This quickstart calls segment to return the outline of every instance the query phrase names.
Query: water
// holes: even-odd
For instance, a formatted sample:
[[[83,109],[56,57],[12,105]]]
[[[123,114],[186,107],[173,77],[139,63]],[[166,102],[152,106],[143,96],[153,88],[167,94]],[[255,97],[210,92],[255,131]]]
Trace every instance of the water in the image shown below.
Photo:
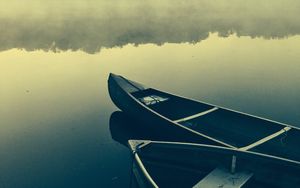
[[[299,48],[296,44],[300,43],[300,36],[279,40],[272,40],[241,38],[234,36],[227,38],[221,38],[212,34],[207,40],[194,45],[188,44],[167,44],[162,46],[144,45],[137,47],[130,45],[120,48],[108,49],[93,55],[88,55],[82,52],[47,53],[38,51],[32,52],[21,51],[14,49],[7,51],[1,52],[1,113],[0,140],[1,182],[3,187],[117,187],[130,185],[131,180],[130,176],[131,160],[130,155],[126,146],[126,138],[134,137],[138,139],[139,135],[131,136],[126,127],[133,122],[128,121],[112,129],[108,124],[113,113],[118,110],[112,103],[107,93],[107,77],[110,72],[118,73],[145,84],[175,93],[227,107],[299,126],[299,98],[300,94],[299,81]]]
[[[81,8],[82,3],[78,1],[72,6],[63,6],[55,12],[59,5],[55,3],[49,4],[48,10],[38,1],[31,1],[30,6],[20,6],[12,0],[7,9],[1,13],[1,23],[6,23],[6,28],[0,35],[1,46],[0,61],[0,187],[10,188],[84,187],[128,187],[134,183],[131,173],[131,157],[126,145],[127,138],[150,138],[142,131],[143,124],[127,118],[112,104],[107,91],[107,78],[109,73],[113,72],[156,88],[233,109],[268,118],[300,127],[300,75],[299,59],[300,41],[296,3],[284,8],[278,0],[266,13],[264,7],[251,5],[254,9],[244,7],[245,15],[233,17],[242,5],[237,4],[226,13],[221,11],[229,6],[221,4],[217,6],[207,3],[205,8],[218,11],[217,16],[208,16],[198,15],[202,6],[196,6],[196,15],[187,16],[187,22],[182,23],[183,16],[187,15],[196,2],[189,4],[168,7],[169,13],[162,13],[167,5],[149,8],[136,2],[133,7],[120,5],[114,8],[114,14],[99,12],[101,20],[93,14],[99,10],[95,6],[87,4]],[[135,9],[136,5],[149,12],[130,28],[128,22],[143,14]],[[23,19],[25,24],[15,24],[34,7],[40,8],[30,16]],[[289,9],[290,14],[285,15],[277,14],[280,9]],[[142,130],[135,131],[129,125],[139,125]],[[268,27],[261,27],[264,22],[259,17],[269,21]],[[182,11],[176,16],[170,16],[178,9]],[[75,15],[75,9],[81,11],[82,16]],[[159,19],[152,15],[153,10],[162,14],[155,14]],[[166,23],[170,23],[170,30],[166,31]],[[149,27],[149,20],[154,24],[153,28]],[[111,23],[110,27],[101,27],[107,23]],[[19,7],[17,13],[13,14],[15,7]],[[124,23],[120,18],[126,14]],[[86,25],[77,24],[85,20]],[[199,23],[199,27],[195,27],[195,22]]]

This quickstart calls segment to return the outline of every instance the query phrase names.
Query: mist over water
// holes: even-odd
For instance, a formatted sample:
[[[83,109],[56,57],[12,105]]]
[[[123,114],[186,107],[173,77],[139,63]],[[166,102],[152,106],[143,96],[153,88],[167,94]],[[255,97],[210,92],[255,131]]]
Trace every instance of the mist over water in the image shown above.
[[[16,48],[31,51],[39,49],[46,51],[82,50],[88,53],[97,53],[103,48],[119,47],[130,43],[135,45],[151,43],[159,45],[166,43],[195,43],[206,39],[210,32],[217,32],[221,36],[226,37],[233,33],[239,36],[261,37],[266,39],[275,38],[284,38],[300,34],[300,2],[291,0],[262,1],[258,0],[243,2],[235,0],[223,1],[218,2],[209,0],[199,1],[194,0],[190,1],[171,0],[163,1],[154,0],[140,1],[129,1],[125,0],[115,1],[72,1],[68,0],[56,1],[30,0],[23,2],[14,0],[0,2],[0,7],[5,7],[0,13],[0,51]]]
[[[25,2],[12,0],[0,2],[0,7],[4,7],[0,14],[0,187],[11,188],[56,187],[129,187],[133,184],[131,170],[131,157],[125,142],[130,138],[149,139],[163,138],[150,136],[143,129],[143,124],[129,118],[115,107],[108,96],[107,87],[107,78],[110,72],[116,73],[149,86],[214,104],[294,125],[299,127],[300,85],[300,53],[300,17],[299,13],[300,5],[298,1],[224,1],[126,1],[71,1],[67,0],[55,1],[29,0]]]

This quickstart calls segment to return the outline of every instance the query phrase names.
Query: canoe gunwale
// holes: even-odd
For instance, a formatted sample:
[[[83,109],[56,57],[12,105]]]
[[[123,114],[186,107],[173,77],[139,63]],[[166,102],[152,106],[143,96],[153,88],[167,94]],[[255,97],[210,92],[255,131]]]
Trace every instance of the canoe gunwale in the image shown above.
[[[156,183],[152,178],[146,169],[138,154],[139,153],[134,153],[135,162],[139,165],[138,166],[142,172],[144,176],[151,185],[155,188],[159,188],[159,187]]]
[[[147,145],[156,144],[161,144],[166,145],[169,147],[175,147],[182,146],[183,148],[187,146],[196,147],[200,147],[209,149],[220,150],[228,152],[232,152],[233,155],[238,154],[247,155],[251,155],[257,157],[270,159],[277,160],[281,162],[288,163],[291,165],[297,165],[300,169],[300,161],[293,160],[285,158],[279,157],[272,155],[262,153],[246,150],[241,150],[238,148],[230,148],[222,146],[211,145],[205,144],[192,143],[184,142],[179,142],[159,141],[147,140]],[[129,140],[128,142],[130,146],[131,144],[131,142],[135,141],[146,142],[143,140]],[[134,152],[132,146],[131,149],[133,152],[138,153],[138,147]]]
[[[179,95],[164,91],[164,93],[185,99],[199,103],[201,103],[212,106],[216,108],[225,110],[247,116],[262,120],[277,124],[287,127],[289,127],[293,129],[296,129],[300,131],[300,128],[295,126],[290,125],[285,123],[280,122],[266,118],[265,118],[258,116],[243,112],[231,109],[221,106],[213,104],[199,100],[194,99],[192,98],[188,98],[184,96]],[[152,88],[151,89],[158,91],[160,91],[156,89]],[[125,77],[124,79],[126,79]]]

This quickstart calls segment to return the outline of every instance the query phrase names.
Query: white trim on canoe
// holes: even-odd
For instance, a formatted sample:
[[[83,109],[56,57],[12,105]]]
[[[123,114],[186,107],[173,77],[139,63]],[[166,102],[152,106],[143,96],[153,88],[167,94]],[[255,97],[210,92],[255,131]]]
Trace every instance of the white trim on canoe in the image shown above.
[[[137,153],[135,153],[134,156],[136,161],[140,168],[142,172],[145,176],[147,179],[151,184],[154,188],[159,188],[159,187],[152,178],[149,174],[147,170],[145,168],[142,162]]]
[[[160,141],[146,140],[149,144],[153,143],[154,144],[162,144],[180,146],[188,146],[186,145],[197,147],[205,147],[210,148],[221,149],[230,151],[234,151],[244,153],[255,154],[253,155],[259,156],[266,157],[270,158],[289,162],[294,163],[298,165],[300,165],[300,161],[290,159],[273,155],[263,153],[247,150],[242,150],[238,148],[233,148],[221,146],[212,145],[195,143],[182,142],[164,141]]]
[[[239,148],[239,150],[246,151],[253,148],[266,142],[282,134],[287,132],[293,128],[290,127],[286,127],[282,129],[281,130],[270,135],[266,137],[251,144],[247,146]]]
[[[273,155],[263,153],[247,150],[245,150],[245,151],[238,148],[233,148],[221,146],[212,145],[195,143],[182,142],[166,141],[162,141],[144,140],[129,140],[131,141],[146,142],[149,144],[164,144],[172,146],[181,146],[185,147],[186,146],[203,147],[219,149],[221,149],[229,151],[234,151],[247,154],[246,153],[258,156],[266,157],[278,160],[285,161],[297,164],[298,165],[300,165],[300,161],[290,159]]]
[[[215,111],[219,109],[218,107],[215,107],[206,111],[201,112],[197,114],[196,114],[186,117],[176,120],[172,120],[176,123],[177,123],[190,120],[196,118],[207,114]]]

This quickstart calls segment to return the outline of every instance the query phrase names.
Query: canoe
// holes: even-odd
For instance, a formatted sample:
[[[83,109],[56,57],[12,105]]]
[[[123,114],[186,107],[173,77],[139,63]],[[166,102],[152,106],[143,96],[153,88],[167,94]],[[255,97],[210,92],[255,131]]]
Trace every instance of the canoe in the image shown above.
[[[264,187],[280,188],[293,187],[299,187],[300,181],[300,163],[267,155],[249,151],[243,151],[231,148],[218,146],[177,142],[150,141],[144,140],[129,140],[129,145],[133,155],[133,162],[132,169],[140,187],[182,187],[205,188],[237,188],[241,187],[245,188],[253,187],[257,188]]]
[[[143,126],[156,131],[159,134],[165,136],[165,140],[172,141],[189,142],[227,147],[237,149],[244,151],[254,151],[296,161],[300,161],[300,150],[297,148],[300,143],[300,129],[293,126],[248,114],[236,111],[204,102],[191,99],[165,92],[152,88],[144,86],[141,84],[130,80],[118,75],[110,74],[108,81],[108,88],[110,96],[115,105],[133,118],[143,122]],[[175,138],[179,140],[169,140],[169,138]]]

